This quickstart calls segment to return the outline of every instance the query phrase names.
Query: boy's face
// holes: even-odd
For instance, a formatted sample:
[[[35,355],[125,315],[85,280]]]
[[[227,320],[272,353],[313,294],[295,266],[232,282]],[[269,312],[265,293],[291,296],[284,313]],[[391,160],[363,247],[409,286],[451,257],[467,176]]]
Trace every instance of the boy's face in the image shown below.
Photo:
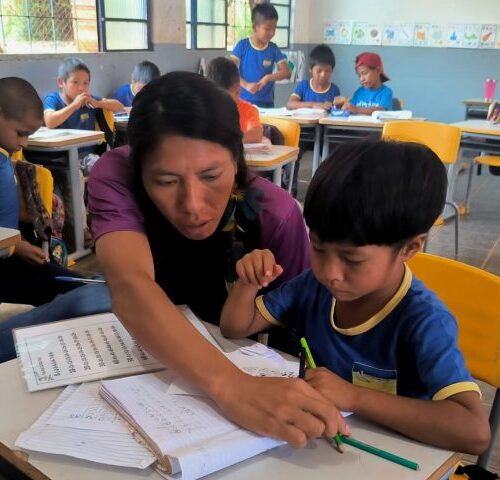
[[[66,98],[65,99],[69,101],[73,101],[79,94],[89,92],[90,77],[87,71],[83,70],[76,70],[71,73],[66,81],[65,81],[58,77],[58,85],[62,90],[63,94]]]
[[[382,292],[393,283],[395,276],[401,275],[401,266],[406,257],[389,246],[368,245],[364,246],[355,246],[351,244],[322,242],[312,231],[310,235],[311,244],[310,248],[312,269],[315,276],[320,283],[324,285],[339,302],[350,302],[364,298],[368,300],[372,296]]]
[[[379,87],[382,83],[380,79],[381,71],[381,67],[372,68],[362,65],[357,67],[356,71],[358,75],[361,85],[366,88],[371,89],[375,89]]]
[[[331,65],[327,64],[316,64],[310,70],[313,81],[317,84],[325,87],[329,84],[331,76],[333,72]]]
[[[237,103],[240,97],[240,85],[238,84],[236,84],[228,90],[228,92],[234,101]]]
[[[253,25],[254,34],[257,40],[263,43],[267,44],[274,37],[276,30],[277,20],[267,20]]]
[[[22,148],[27,147],[28,137],[30,135],[40,128],[42,124],[42,118],[29,113],[25,115],[23,119],[19,120],[15,119],[8,119],[0,113],[0,146],[7,151],[10,155]]]
[[[134,95],[136,95],[143,89],[145,85],[144,83],[132,81],[132,89],[134,93]]]

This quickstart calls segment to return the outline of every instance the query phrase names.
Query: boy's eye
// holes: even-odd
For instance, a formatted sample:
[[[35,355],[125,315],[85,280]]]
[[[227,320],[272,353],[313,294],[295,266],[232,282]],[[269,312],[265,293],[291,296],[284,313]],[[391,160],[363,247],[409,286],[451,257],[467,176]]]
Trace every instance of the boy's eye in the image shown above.
[[[363,260],[356,259],[345,257],[344,256],[343,261],[347,264],[353,266],[359,265],[364,262],[363,261]]]
[[[314,252],[319,253],[324,253],[324,249],[319,246],[313,244],[312,247]]]

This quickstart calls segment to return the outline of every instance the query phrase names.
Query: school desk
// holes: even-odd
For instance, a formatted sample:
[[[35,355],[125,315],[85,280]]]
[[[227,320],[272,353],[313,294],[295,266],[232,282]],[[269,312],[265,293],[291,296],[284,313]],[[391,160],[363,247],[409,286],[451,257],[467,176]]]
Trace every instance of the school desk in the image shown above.
[[[325,114],[297,115],[288,116],[282,115],[261,115],[261,121],[264,125],[266,122],[266,117],[279,118],[292,121],[299,124],[301,127],[301,140],[310,141],[314,141],[313,151],[312,176],[320,163],[320,153],[322,132],[323,128],[319,121],[321,118],[325,117],[326,113]]]
[[[485,101],[481,99],[469,99],[463,101],[465,108],[465,120],[474,119],[486,119],[489,107],[492,102],[490,101]]]
[[[351,415],[348,420],[353,436],[360,440],[416,462],[421,466],[417,472],[345,445],[345,453],[340,454],[324,439],[311,440],[305,449],[297,450],[285,445],[208,476],[209,480],[240,480],[271,479],[303,480],[312,478],[316,480],[353,479],[416,480],[430,479],[434,480],[447,478],[447,473],[460,458],[459,454],[429,446],[411,440]],[[114,480],[138,480],[143,479],[162,480],[152,469],[138,470],[108,466],[63,456],[28,451],[28,462],[24,462],[13,455],[15,440],[20,433],[28,428],[56,398],[63,389],[59,388],[28,394],[16,359],[0,365],[0,385],[8,385],[0,396],[0,410],[2,414],[0,425],[0,469],[3,463],[17,463],[18,467],[33,471],[26,478],[36,479],[69,480],[99,479]],[[218,327],[206,323],[207,328],[226,351],[230,351],[242,345],[248,345],[252,341],[244,339],[233,342],[221,336]],[[34,468],[42,472],[46,476],[36,476],[33,472]]]
[[[21,236],[19,230],[4,227],[0,227],[0,258],[8,257],[11,252],[11,247],[15,246],[16,243],[21,240]]]
[[[245,152],[245,159],[247,164],[250,169],[259,172],[273,170],[273,181],[276,185],[281,186],[281,179],[282,167],[288,163],[296,161],[299,151],[299,147],[294,147],[278,145],[270,145],[271,153],[265,153]],[[289,185],[289,193],[291,190],[292,182],[290,180]]]
[[[70,183],[71,205],[73,222],[75,250],[70,253],[69,257],[74,260],[82,257],[88,254],[89,250],[84,248],[84,229],[83,220],[85,213],[82,207],[82,199],[80,183],[80,169],[78,155],[78,149],[82,147],[93,146],[104,142],[104,132],[98,131],[59,129],[52,130],[46,129],[41,129],[28,138],[28,147],[24,150],[43,152],[67,152],[67,163],[65,167],[69,170]],[[50,159],[45,165],[50,169]]]

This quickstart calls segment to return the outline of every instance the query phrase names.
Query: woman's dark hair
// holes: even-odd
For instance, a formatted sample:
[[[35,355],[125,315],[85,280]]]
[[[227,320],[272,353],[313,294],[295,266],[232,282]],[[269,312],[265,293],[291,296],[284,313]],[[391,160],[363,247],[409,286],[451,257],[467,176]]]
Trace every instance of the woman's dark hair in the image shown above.
[[[333,52],[329,46],[325,44],[320,44],[312,49],[309,55],[309,63],[311,70],[315,65],[322,64],[330,65],[333,70],[336,64],[335,57]]]
[[[393,142],[378,140],[363,140],[343,144],[318,168],[312,180],[305,199],[304,216],[308,226],[323,242],[350,243],[357,246],[370,245],[384,245],[398,248],[409,238],[428,231],[444,207],[447,183],[446,170],[436,154],[426,146],[417,143]]]
[[[169,73],[151,81],[135,96],[128,125],[128,135],[131,148],[131,158],[136,168],[142,169],[142,165],[147,155],[154,151],[165,137],[175,135],[217,143],[230,151],[237,165],[236,183],[239,188],[247,185],[247,169],[245,161],[237,106],[228,93],[209,80],[195,73],[179,71]]]
[[[226,90],[228,90],[240,84],[240,76],[238,68],[234,62],[227,58],[223,57],[217,57],[209,62],[207,69],[207,78]]]

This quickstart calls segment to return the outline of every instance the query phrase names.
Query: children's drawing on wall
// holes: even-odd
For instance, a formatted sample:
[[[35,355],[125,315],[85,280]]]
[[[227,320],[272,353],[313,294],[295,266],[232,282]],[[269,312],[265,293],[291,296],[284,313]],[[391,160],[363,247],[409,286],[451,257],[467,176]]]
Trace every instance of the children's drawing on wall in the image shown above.
[[[392,46],[397,45],[399,29],[399,26],[395,24],[385,24],[382,33],[382,45],[387,46]]]
[[[356,22],[353,24],[352,37],[352,45],[366,45],[367,40],[368,36],[368,23],[362,22]]]
[[[480,39],[481,31],[481,24],[465,24],[464,27],[462,46],[464,48],[479,48]]]
[[[447,46],[454,48],[462,48],[462,42],[464,30],[464,26],[460,24],[453,24],[447,26]]]
[[[402,23],[399,27],[398,37],[397,44],[399,46],[412,46],[413,44],[415,25],[414,23]]]
[[[431,24],[429,31],[429,41],[428,46],[433,47],[442,47],[446,46],[447,40],[447,29],[445,24]]]
[[[429,42],[429,35],[430,25],[426,23],[420,24],[415,24],[414,35],[414,46],[418,46],[423,47],[428,46]]]
[[[497,25],[481,25],[480,42],[480,48],[494,48],[496,40],[497,29]]]

